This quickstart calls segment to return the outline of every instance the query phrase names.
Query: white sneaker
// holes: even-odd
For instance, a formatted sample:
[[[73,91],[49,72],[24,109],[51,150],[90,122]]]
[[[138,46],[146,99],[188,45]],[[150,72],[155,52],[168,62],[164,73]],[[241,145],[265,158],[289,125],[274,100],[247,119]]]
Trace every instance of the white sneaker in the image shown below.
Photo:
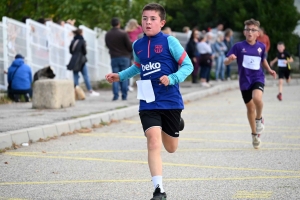
[[[262,116],[262,118],[258,120],[256,118],[256,134],[261,134],[263,132],[264,128],[264,119]]]
[[[201,85],[203,87],[208,87],[206,88],[211,87],[209,86],[211,85],[206,82],[202,82]]]
[[[90,90],[89,96],[99,96],[100,94],[99,93],[92,90],[91,92]]]
[[[252,143],[254,148],[257,149],[259,148],[261,143],[260,136],[259,134],[252,134]]]
[[[128,90],[131,92],[135,91],[134,90],[134,88],[130,86],[129,85]]]

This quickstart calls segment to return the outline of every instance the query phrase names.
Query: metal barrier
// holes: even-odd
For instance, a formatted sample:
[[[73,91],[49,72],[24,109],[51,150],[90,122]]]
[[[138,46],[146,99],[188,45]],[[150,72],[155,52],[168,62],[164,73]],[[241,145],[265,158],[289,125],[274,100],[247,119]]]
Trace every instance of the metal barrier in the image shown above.
[[[1,22],[0,24],[0,89],[5,89],[6,76],[4,72],[7,69],[5,69],[4,52],[4,45],[3,41],[4,43],[3,30],[3,26]]]
[[[65,24],[64,27],[52,22],[47,22],[46,25],[37,22],[30,19],[26,19],[26,24],[6,17],[3,17],[0,23],[0,89],[6,89],[7,85],[7,78],[4,73],[12,63],[16,54],[21,54],[25,57],[25,61],[32,69],[32,75],[38,70],[49,65],[54,68],[56,79],[72,79],[73,75],[72,71],[67,70],[66,66],[69,62],[71,57],[69,50],[69,46],[74,37],[72,31],[77,28],[69,24]],[[108,50],[105,45],[104,39],[106,32],[98,28],[92,30],[82,25],[78,27],[83,30],[83,36],[87,43],[87,65],[91,82],[105,79],[105,74],[111,72],[110,57]],[[79,82],[83,82],[82,78]]]

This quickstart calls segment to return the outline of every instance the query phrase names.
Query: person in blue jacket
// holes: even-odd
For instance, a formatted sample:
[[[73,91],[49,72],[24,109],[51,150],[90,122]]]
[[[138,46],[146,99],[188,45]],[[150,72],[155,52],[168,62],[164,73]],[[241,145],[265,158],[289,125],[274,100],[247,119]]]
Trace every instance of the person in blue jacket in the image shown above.
[[[179,88],[179,83],[184,81],[187,76],[191,74],[193,70],[193,66],[191,61],[184,49],[175,37],[162,33],[161,28],[166,24],[166,13],[164,8],[160,5],[156,3],[150,3],[143,8],[142,17],[142,25],[144,36],[133,43],[134,64],[130,67],[118,73],[111,73],[106,75],[106,80],[111,83],[126,80],[140,73],[141,80],[137,81],[138,89],[138,99],[140,99],[139,114],[145,135],[147,139],[148,157],[148,163],[154,187],[154,191],[152,200],[159,200],[166,199],[166,194],[163,188],[162,175],[161,142],[169,153],[173,153],[177,150],[179,133],[182,129],[181,125],[181,113],[184,108],[182,97]]]
[[[24,95],[27,103],[29,100],[29,96],[31,99],[32,95],[32,74],[31,69],[24,61],[24,57],[20,54],[15,55],[15,59],[12,63],[8,70],[8,74],[7,78],[8,82],[8,96],[14,101],[19,102],[19,99],[20,95]]]

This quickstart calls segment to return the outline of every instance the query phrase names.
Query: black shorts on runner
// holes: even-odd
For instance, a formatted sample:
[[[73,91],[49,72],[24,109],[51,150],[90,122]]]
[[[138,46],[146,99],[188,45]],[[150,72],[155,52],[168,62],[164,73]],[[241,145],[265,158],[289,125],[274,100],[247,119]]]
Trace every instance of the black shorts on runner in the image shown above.
[[[245,90],[241,91],[243,99],[245,103],[246,104],[251,101],[252,97],[252,94],[253,90],[258,89],[262,91],[263,93],[264,91],[264,84],[259,82],[256,82],[256,84],[255,82],[249,90]]]
[[[290,75],[290,69],[287,68],[289,67],[278,67],[278,71],[279,79],[285,79],[283,78],[289,79]]]
[[[143,127],[144,132],[145,134],[147,130],[152,127],[161,127],[162,131],[163,131],[167,134],[172,137],[179,137],[180,123],[181,114],[182,110],[178,109],[179,110],[143,110],[139,112],[141,122]]]

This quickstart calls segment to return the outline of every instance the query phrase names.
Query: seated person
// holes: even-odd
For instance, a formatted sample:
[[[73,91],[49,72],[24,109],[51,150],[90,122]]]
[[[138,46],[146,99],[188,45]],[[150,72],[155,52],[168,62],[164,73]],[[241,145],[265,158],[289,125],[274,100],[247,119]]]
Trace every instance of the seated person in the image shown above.
[[[32,95],[32,86],[31,88],[32,82],[32,74],[31,69],[28,65],[24,63],[24,58],[22,55],[18,54],[15,56],[15,60],[12,63],[8,70],[8,78],[7,76],[8,82],[8,95],[13,101],[18,102],[19,102],[20,95],[24,95],[25,97],[25,101],[29,103],[29,96],[31,99]]]

